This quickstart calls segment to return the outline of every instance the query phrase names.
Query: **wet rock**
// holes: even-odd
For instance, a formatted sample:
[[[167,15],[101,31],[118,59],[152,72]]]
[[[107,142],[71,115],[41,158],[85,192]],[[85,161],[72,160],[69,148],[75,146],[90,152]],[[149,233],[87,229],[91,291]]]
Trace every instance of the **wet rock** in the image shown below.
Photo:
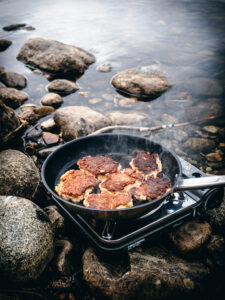
[[[56,128],[56,124],[53,118],[51,118],[47,120],[43,122],[42,122],[40,126],[42,130],[49,131],[50,131]]]
[[[224,238],[220,235],[213,235],[211,239],[204,252],[205,260],[206,264],[212,269],[216,271],[224,267],[225,263],[225,254],[224,249],[225,251]]]
[[[164,92],[169,89],[170,85],[166,78],[164,74],[159,72],[157,73],[148,73],[140,72],[133,70],[128,70],[120,73],[114,77],[112,81],[112,85],[117,89],[126,93],[137,96],[147,96],[151,98],[157,97]]]
[[[190,78],[185,81],[185,86],[188,90],[193,91],[191,92],[196,95],[209,96],[207,97],[216,96],[220,96],[223,92],[223,87],[219,84],[217,80],[208,78]]]
[[[38,117],[43,117],[50,114],[54,112],[56,110],[51,106],[41,106],[37,108],[35,108],[34,112],[40,116]]]
[[[225,198],[223,198],[223,200],[222,204],[218,207],[207,211],[206,214],[206,218],[215,233],[219,233],[223,235],[224,238],[225,236]]]
[[[100,98],[93,98],[87,101],[89,102],[89,103],[93,105],[94,105],[101,102],[103,100]]]
[[[176,123],[178,122],[178,119],[177,118],[166,113],[162,114],[162,118],[161,116],[163,123],[164,123],[168,124],[173,123],[171,124]]]
[[[56,145],[58,146],[51,147],[44,149],[43,149],[39,151],[38,152],[38,156],[42,158],[44,158],[51,154],[51,153],[60,147],[62,145]]]
[[[79,92],[79,96],[80,95],[86,98],[88,97],[88,92],[86,92],[82,91],[84,92]]]
[[[36,68],[52,73],[57,74],[61,74],[63,75],[77,73],[83,73],[89,64],[92,64],[95,60],[94,56],[88,52],[80,48],[74,46],[68,45],[62,43],[57,41],[40,38],[32,38],[27,40],[21,49],[16,59],[23,61],[24,63]]]
[[[88,107],[82,106],[70,106],[68,107],[61,108],[56,111],[54,115],[54,119],[62,134],[65,140],[71,140],[83,136],[85,136],[103,127],[111,125],[110,120],[100,113],[93,110]]]
[[[133,98],[125,98],[119,101],[119,105],[123,108],[129,108],[133,106],[135,106],[133,105],[137,103],[136,102],[138,101]]]
[[[35,165],[32,159],[21,152],[16,150],[5,150],[0,152],[0,166],[1,164],[0,173],[0,195],[13,195],[27,198],[31,200],[38,198],[40,192],[41,184],[41,179],[39,171]]]
[[[183,255],[188,257],[189,256],[193,256],[197,254],[203,249],[210,238],[212,233],[211,227],[210,227],[209,223],[200,221],[198,220],[192,220],[183,224],[177,228],[172,230],[169,235],[172,242],[175,247],[175,250],[180,252]]]
[[[25,77],[21,74],[15,72],[5,71],[0,74],[0,81],[6,85],[8,87],[19,89],[24,89],[22,88],[26,87],[27,82]]]
[[[65,224],[65,220],[63,216],[59,213],[58,208],[54,205],[50,205],[52,206],[45,207],[44,210],[48,216],[52,225],[52,227],[56,230],[60,230],[64,228]]]
[[[32,31],[36,29],[32,26],[25,26],[24,29],[28,31]]]
[[[20,29],[26,26],[26,24],[24,23],[16,23],[18,24],[14,24],[7,26],[5,26],[4,25],[3,30],[8,31],[12,31]]]
[[[212,140],[202,138],[194,137],[190,137],[183,145],[183,149],[187,149],[193,151],[193,152],[198,151],[202,151],[200,152],[206,153],[210,151],[215,148],[216,145],[214,141]]]
[[[98,72],[109,72],[113,69],[112,68],[110,64],[104,64],[100,65],[97,69]]]
[[[1,254],[0,259],[0,275],[4,278],[14,282],[24,283],[35,280],[40,276],[52,258],[54,253],[54,234],[48,217],[41,208],[31,201],[23,198],[12,196],[0,196],[0,226],[1,230],[0,243],[0,250]]]
[[[0,89],[0,98],[4,103],[5,104],[12,108],[18,108],[24,101],[28,99],[28,95],[25,93],[14,88],[6,88],[4,87]]]
[[[55,79],[57,80],[53,80],[48,86],[48,90],[51,91],[60,93],[64,93],[67,94],[72,93],[79,89],[79,88],[76,84],[76,83],[69,80],[63,79]]]
[[[56,145],[59,141],[59,136],[56,134],[55,134],[48,132],[43,132],[43,139],[45,143],[47,146],[51,146]]]
[[[131,125],[136,124],[140,124],[147,120],[147,116],[145,114],[141,113],[126,113],[118,111],[114,111],[116,112],[112,112],[107,115],[110,119],[112,123],[112,124],[116,125],[120,125],[131,124]]]
[[[56,254],[54,260],[54,264],[59,272],[64,275],[71,275],[75,270],[75,269],[72,262],[73,254],[73,245],[67,240],[60,240],[56,241]]]
[[[223,159],[223,154],[222,156],[220,152],[216,152],[214,153],[210,153],[206,155],[205,156],[207,160],[213,162],[222,161]]]
[[[63,103],[63,100],[61,96],[55,93],[50,93],[46,95],[41,99],[42,106],[43,105],[44,105],[56,107]]]
[[[11,41],[3,39],[0,39],[0,51],[4,51],[13,43]]]
[[[1,127],[0,134],[0,149],[2,145],[12,141],[22,134],[26,127],[26,124],[23,122],[21,120],[15,111],[7,106],[0,100],[0,129]]]
[[[216,134],[219,130],[220,128],[217,126],[209,125],[211,126],[204,126],[203,129],[207,132],[214,134]]]
[[[120,299],[165,299],[177,297],[177,299],[185,295],[192,296],[203,290],[203,283],[211,271],[202,263],[184,260],[175,256],[169,249],[164,249],[152,246],[150,246],[146,249],[140,248],[128,253],[127,257],[124,257],[116,259],[111,257],[107,259],[96,255],[93,249],[87,249],[83,256],[83,275],[90,288],[92,293],[95,297],[111,299],[115,300]]]
[[[33,111],[35,110],[26,110],[22,113],[21,118],[26,121],[31,125],[34,124],[39,120],[39,116]]]
[[[36,105],[31,103],[26,103],[28,104],[24,104],[20,106],[20,109],[23,113],[27,111],[34,111],[34,110],[36,107]]]

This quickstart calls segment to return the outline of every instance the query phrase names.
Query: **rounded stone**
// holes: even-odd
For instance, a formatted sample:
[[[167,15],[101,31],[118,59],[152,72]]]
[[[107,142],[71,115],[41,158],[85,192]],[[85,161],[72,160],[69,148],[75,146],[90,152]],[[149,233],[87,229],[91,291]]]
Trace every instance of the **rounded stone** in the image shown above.
[[[51,106],[41,106],[37,108],[36,107],[34,111],[37,115],[38,114],[39,117],[43,117],[50,114],[54,112],[56,110]]]
[[[147,120],[147,116],[145,114],[141,113],[126,113],[118,111],[116,111],[108,114],[108,116],[113,124],[117,125],[134,124],[140,124]]]
[[[40,173],[34,163],[32,159],[21,152],[16,150],[8,149],[10,150],[5,150],[0,152],[0,195],[13,195],[27,198],[32,200],[37,198],[40,192],[41,182]]]
[[[115,76],[112,80],[112,85],[118,90],[125,93],[139,97],[144,96],[151,98],[155,98],[157,97],[170,88],[170,85],[166,78],[164,74],[159,72],[155,73],[147,73],[138,71],[131,69],[132,70],[127,70],[120,73]]]
[[[49,83],[48,87],[47,87],[49,91],[51,91],[61,93],[65,93],[67,94],[72,93],[80,88],[75,84],[75,82],[69,80],[63,79],[56,79]]]
[[[30,200],[23,198],[12,196],[0,196],[0,229],[1,233],[0,238],[0,273],[2,277],[13,282],[24,283],[35,280],[40,276],[53,257],[54,251],[54,236],[51,224],[48,217],[43,210]]]
[[[63,100],[61,96],[55,93],[50,93],[46,95],[41,99],[41,101],[42,105],[53,106],[58,106],[63,103]]]
[[[197,137],[192,137],[188,139],[182,146],[183,149],[187,149],[190,151],[194,152],[199,151],[205,153],[206,153],[214,149],[215,149],[216,145],[214,141],[210,139],[201,138]]]
[[[185,223],[180,226],[179,227],[172,230],[169,235],[172,242],[175,247],[176,251],[178,251],[183,255],[188,256],[192,256],[198,254],[204,247],[209,240],[212,234],[211,225],[210,227],[209,223],[197,220],[192,220],[190,221]]]
[[[21,74],[15,72],[5,71],[0,74],[0,81],[2,82],[8,87],[19,89],[24,89],[22,88],[26,87],[27,81],[25,77]]]
[[[14,109],[19,107],[24,101],[28,99],[28,95],[25,93],[14,88],[6,88],[4,87],[0,89],[0,97],[4,103],[5,104],[10,107],[14,108]]]

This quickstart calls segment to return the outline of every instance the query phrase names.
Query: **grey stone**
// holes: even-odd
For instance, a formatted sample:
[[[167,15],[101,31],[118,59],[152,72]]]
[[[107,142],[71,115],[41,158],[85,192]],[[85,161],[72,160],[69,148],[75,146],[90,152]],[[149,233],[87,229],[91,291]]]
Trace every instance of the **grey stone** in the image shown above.
[[[13,43],[11,41],[3,39],[0,39],[0,51],[4,51]]]
[[[98,72],[109,72],[113,69],[112,68],[110,64],[104,64],[100,65],[97,69]]]
[[[54,119],[61,132],[64,139],[67,140],[71,140],[80,137],[85,136],[103,127],[111,125],[111,121],[102,114],[93,110],[88,107],[82,106],[70,106],[61,108],[56,111],[54,115]]]
[[[201,262],[185,260],[174,255],[167,247],[165,250],[161,247],[147,245],[146,248],[138,248],[132,252],[128,252],[127,256],[121,256],[117,258],[110,257],[109,259],[97,255],[92,249],[88,249],[84,252],[83,259],[83,275],[92,292],[95,297],[111,299],[115,300],[120,299],[159,299],[178,298],[187,295],[192,296],[203,290],[203,283],[210,273],[209,269]]]
[[[20,29],[26,26],[26,24],[24,23],[15,23],[17,24],[13,24],[8,26],[5,26],[4,25],[3,30],[7,31],[11,31]]]
[[[200,152],[206,153],[214,149],[216,146],[215,142],[213,140],[201,138],[195,137],[191,137],[182,145],[183,149],[187,149],[190,151],[194,151],[192,152],[198,151],[202,151]]]
[[[69,73],[83,73],[87,66],[95,61],[94,56],[88,52],[80,48],[62,43],[57,41],[44,39],[45,38],[32,38],[27,40],[21,49],[16,59],[18,59],[31,66],[52,73],[65,75]]]
[[[28,99],[28,95],[25,93],[14,88],[8,88],[4,87],[0,89],[0,98],[4,103],[10,107],[14,108],[18,108],[24,101]]]
[[[42,158],[44,158],[51,154],[51,153],[60,147],[62,145],[58,145],[56,146],[55,146],[44,149],[38,151],[38,156]]]
[[[54,234],[48,217],[41,208],[31,201],[24,198],[9,196],[0,196],[0,229],[1,233],[0,238],[0,272],[2,277],[14,282],[24,283],[35,280],[40,276],[52,258],[54,253]]]
[[[114,77],[112,81],[112,85],[117,89],[121,91],[132,95],[139,96],[148,96],[149,98],[153,98],[157,97],[164,92],[169,89],[170,85],[166,78],[164,74],[159,72],[155,73],[149,73],[141,72],[134,70],[128,70],[120,73]]]
[[[225,196],[223,199],[222,205],[221,203],[220,207],[209,210],[206,213],[207,220],[215,232],[217,232],[221,234],[225,237]]]
[[[58,106],[63,103],[63,100],[61,96],[55,93],[48,93],[50,94],[46,94],[41,100],[42,105],[53,106]]]
[[[26,103],[28,104],[24,104],[20,106],[20,110],[23,112],[30,111],[34,111],[34,110],[36,107],[36,105],[31,103]]]
[[[27,121],[30,124],[34,124],[39,120],[39,116],[33,111],[35,110],[25,110],[22,114],[21,116],[23,120]]]
[[[69,80],[63,79],[56,79],[49,83],[48,88],[49,91],[57,92],[59,93],[63,93],[67,94],[72,93],[79,89],[75,82]]]
[[[197,220],[191,220],[172,230],[169,235],[171,240],[175,247],[175,250],[180,252],[183,255],[189,257],[189,256],[193,256],[199,253],[205,246],[209,241],[211,237],[212,233],[211,227],[210,227],[209,223]]]
[[[133,124],[140,124],[147,120],[147,116],[145,114],[141,113],[129,112],[131,113],[126,113],[118,111],[113,111],[115,112],[112,112],[107,115],[110,119],[112,123],[112,124],[119,125],[123,125],[128,124],[126,125]]]
[[[0,74],[0,81],[6,85],[8,87],[19,89],[24,89],[22,88],[26,87],[27,81],[25,77],[21,74],[15,72],[5,71]]]
[[[0,145],[2,145],[12,141],[22,134],[26,127],[26,124],[23,122],[21,120],[17,114],[14,110],[7,106],[0,100],[0,129],[1,127],[0,134]]]
[[[66,240],[59,240],[57,241],[56,242],[56,254],[54,258],[54,264],[59,272],[64,275],[68,275],[72,274],[75,270],[75,266],[74,268],[72,261],[73,255],[73,246],[70,241]]]
[[[35,165],[32,159],[21,152],[16,150],[5,150],[0,152],[0,195],[13,195],[27,198],[32,200],[37,198],[39,196],[41,184],[41,180],[39,171]]]
[[[48,216],[52,225],[55,230],[62,230],[64,228],[65,224],[65,220],[63,216],[59,213],[58,209],[55,205],[51,205],[44,208],[44,210]]]

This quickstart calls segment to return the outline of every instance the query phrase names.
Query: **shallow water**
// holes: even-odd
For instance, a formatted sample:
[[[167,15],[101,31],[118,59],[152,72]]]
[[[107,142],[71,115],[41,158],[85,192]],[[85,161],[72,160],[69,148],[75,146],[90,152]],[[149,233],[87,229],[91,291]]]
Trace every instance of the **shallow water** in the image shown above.
[[[21,47],[28,38],[35,37],[42,37],[56,40],[83,48],[95,55],[96,60],[77,81],[80,90],[64,98],[63,106],[74,105],[81,105],[88,106],[105,113],[115,110],[134,111],[144,112],[160,123],[178,122],[191,121],[212,115],[224,115],[225,108],[224,101],[225,61],[224,41],[225,23],[225,1],[163,0],[121,1],[81,0],[30,1],[26,0],[15,1],[11,0],[0,0],[0,38],[5,38],[14,42],[6,51],[0,53],[0,66],[4,66],[7,70],[19,72],[27,77],[28,85],[23,91],[29,94],[29,101],[40,106],[40,100],[47,92],[46,86],[49,82],[45,77],[34,73],[20,62],[15,59]],[[160,97],[150,102],[123,103],[123,96],[119,95],[110,84],[111,78],[119,72],[131,68],[140,68],[145,71],[163,70],[173,87]],[[2,31],[2,27],[15,23],[23,23],[35,27],[34,31],[19,30],[10,32]],[[108,73],[97,72],[96,68],[103,63],[111,64],[113,70]],[[169,133],[155,138],[163,141],[172,138]],[[215,137],[217,145],[225,139],[221,135]],[[209,124],[223,126],[220,121],[214,120]],[[99,103],[88,102],[94,98],[101,98]],[[191,133],[184,128],[191,136],[197,136],[194,128]],[[89,92],[87,97],[82,96],[78,92]],[[195,157],[201,161],[200,153],[195,153]],[[206,78],[211,81],[201,80]],[[178,145],[183,142],[178,140]],[[152,122],[149,126],[156,123]]]

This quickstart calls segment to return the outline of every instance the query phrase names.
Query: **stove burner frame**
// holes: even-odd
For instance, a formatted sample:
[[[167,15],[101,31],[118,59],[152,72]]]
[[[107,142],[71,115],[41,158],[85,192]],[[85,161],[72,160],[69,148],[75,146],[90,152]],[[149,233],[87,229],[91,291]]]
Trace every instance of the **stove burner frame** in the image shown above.
[[[193,218],[197,215],[200,216],[209,209],[219,207],[223,200],[224,194],[224,188],[214,188],[212,189],[206,189],[191,191],[177,192],[169,196],[155,212],[153,213],[146,214],[136,219],[121,221],[109,220],[105,221],[92,219],[89,217],[85,217],[78,214],[69,212],[67,208],[61,204],[53,197],[54,200],[61,209],[64,215],[68,217],[72,222],[73,225],[77,227],[82,235],[86,237],[88,242],[89,242],[96,248],[106,253],[118,254],[122,251],[128,251],[140,245],[148,239],[161,232],[176,227]],[[186,161],[180,158],[182,166],[183,176],[186,178],[206,176],[207,175]]]

